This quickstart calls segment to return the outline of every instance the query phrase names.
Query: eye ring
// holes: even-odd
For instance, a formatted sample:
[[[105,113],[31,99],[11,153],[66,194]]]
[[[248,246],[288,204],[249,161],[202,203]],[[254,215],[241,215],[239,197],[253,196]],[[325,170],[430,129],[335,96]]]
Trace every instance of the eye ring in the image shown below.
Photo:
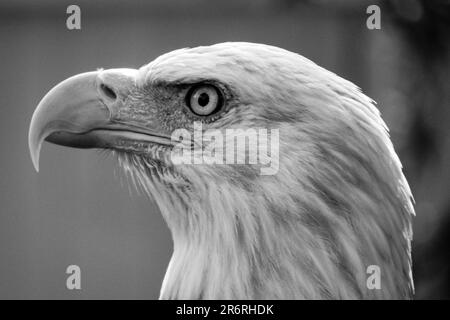
[[[220,91],[215,86],[208,84],[200,84],[192,87],[188,92],[186,96],[186,103],[189,108],[191,112],[198,116],[209,116],[213,114],[218,112],[221,108],[223,103],[223,99]]]

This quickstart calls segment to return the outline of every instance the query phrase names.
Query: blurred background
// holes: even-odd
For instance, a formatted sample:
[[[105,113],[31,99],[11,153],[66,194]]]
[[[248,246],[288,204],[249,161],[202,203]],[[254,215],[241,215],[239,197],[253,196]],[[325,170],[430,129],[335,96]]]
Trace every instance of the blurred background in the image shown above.
[[[0,111],[0,299],[20,299],[157,298],[172,249],[170,234],[153,201],[131,192],[121,179],[113,159],[93,151],[82,151],[45,144],[42,153],[40,174],[34,171],[28,152],[27,135],[31,116],[39,101],[50,88],[69,76],[98,68],[127,67],[136,68],[173,49],[231,41],[249,41],[275,45],[301,54],[358,85],[376,101],[391,131],[392,138],[415,196],[417,216],[414,221],[413,264],[417,299],[450,298],[449,259],[450,209],[450,67],[449,46],[450,2],[446,0],[377,1],[373,0],[311,1],[292,0],[220,1],[203,0],[109,1],[2,1],[0,5]],[[81,290],[67,290],[65,269],[73,263],[81,267]],[[366,7],[375,3],[381,7],[381,30],[369,30],[366,26]],[[81,7],[81,30],[68,30],[66,9],[71,3]]]

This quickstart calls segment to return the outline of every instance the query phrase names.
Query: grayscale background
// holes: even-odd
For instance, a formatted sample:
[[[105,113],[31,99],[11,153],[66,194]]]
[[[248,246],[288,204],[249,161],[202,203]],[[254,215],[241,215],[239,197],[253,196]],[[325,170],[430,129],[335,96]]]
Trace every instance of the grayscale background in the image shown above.
[[[357,0],[325,1],[268,0],[252,1],[229,0],[223,1],[201,0],[187,1],[167,0],[145,1],[49,1],[1,0],[0,5],[0,252],[0,299],[106,299],[157,298],[172,248],[169,231],[152,201],[129,190],[112,158],[93,151],[76,150],[45,144],[43,148],[40,174],[34,171],[28,152],[27,135],[31,116],[39,101],[50,88],[69,76],[98,68],[129,67],[136,68],[173,49],[231,41],[247,41],[271,44],[302,54],[324,67],[356,83],[376,101],[391,130],[392,139],[403,163],[417,203],[413,245],[414,273],[417,299],[450,298],[449,267],[450,203],[450,134],[449,1],[441,0],[375,1]],[[81,7],[81,30],[69,31],[66,27],[66,7],[74,3]],[[72,264],[81,266],[81,290],[67,290],[65,269]],[[381,6],[381,30],[368,30],[366,9],[371,3]]]

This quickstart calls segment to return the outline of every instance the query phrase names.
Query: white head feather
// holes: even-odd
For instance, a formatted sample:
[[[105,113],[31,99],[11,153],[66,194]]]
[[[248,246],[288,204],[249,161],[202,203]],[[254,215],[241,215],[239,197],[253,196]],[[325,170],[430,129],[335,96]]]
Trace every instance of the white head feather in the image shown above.
[[[211,80],[226,84],[233,92],[233,107],[219,119],[205,126],[213,129],[263,127],[280,129],[280,147],[279,172],[272,176],[259,176],[251,165],[194,165],[178,166],[175,172],[153,172],[150,165],[142,156],[125,154],[119,155],[123,165],[140,185],[154,197],[171,230],[174,242],[174,252],[161,291],[161,298],[205,299],[240,298],[313,298],[408,298],[412,296],[411,260],[410,253],[412,204],[411,193],[387,132],[387,128],[373,102],[354,85],[297,54],[271,46],[248,43],[223,43],[217,45],[177,50],[164,55],[140,69],[137,81],[140,87],[147,88],[164,83],[190,83]],[[366,285],[368,265],[379,265],[381,272],[381,290],[369,290]]]

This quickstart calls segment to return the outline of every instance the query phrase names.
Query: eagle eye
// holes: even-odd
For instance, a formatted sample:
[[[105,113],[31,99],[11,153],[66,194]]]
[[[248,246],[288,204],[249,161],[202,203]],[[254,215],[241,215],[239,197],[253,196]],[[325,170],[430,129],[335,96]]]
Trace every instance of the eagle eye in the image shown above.
[[[199,116],[207,116],[215,113],[220,110],[222,103],[222,97],[220,92],[215,86],[207,84],[202,85],[194,86],[189,91],[186,97],[186,102],[191,111],[195,114]]]

